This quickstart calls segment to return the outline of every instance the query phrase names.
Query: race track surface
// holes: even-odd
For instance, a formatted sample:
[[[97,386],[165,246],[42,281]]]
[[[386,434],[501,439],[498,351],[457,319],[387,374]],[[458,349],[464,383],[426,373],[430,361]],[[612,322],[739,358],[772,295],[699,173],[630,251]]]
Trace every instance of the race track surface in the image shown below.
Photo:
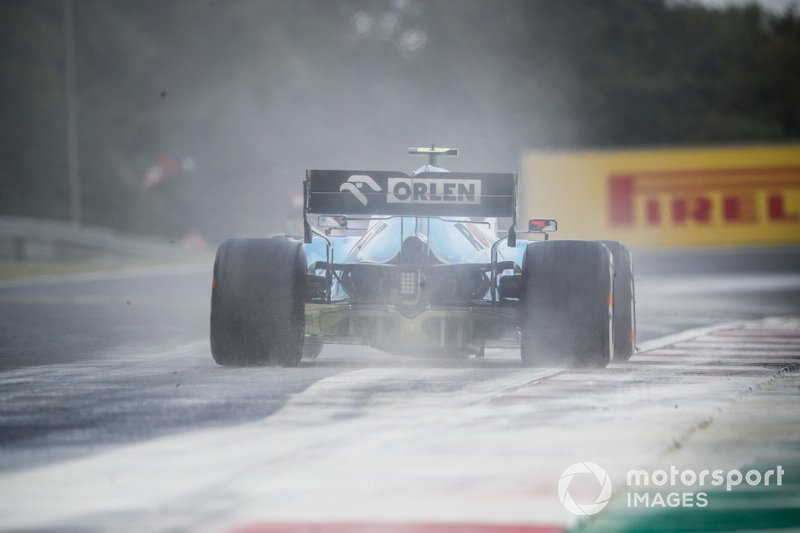
[[[0,528],[4,529],[290,531],[560,531],[570,528],[601,531],[721,527],[740,531],[800,526],[800,420],[797,366],[800,350],[800,253],[792,249],[644,255],[636,271],[640,352],[629,362],[595,372],[523,368],[512,350],[492,350],[485,359],[432,360],[390,357],[366,348],[326,347],[319,359],[294,368],[224,369],[212,363],[207,340],[209,269],[156,270],[0,284]],[[785,468],[784,485],[710,494],[708,508],[631,508],[626,505],[626,471],[667,465],[683,468]],[[588,519],[571,514],[560,502],[558,486],[563,471],[573,463],[601,464],[614,488],[608,507]],[[594,502],[597,487],[574,485],[570,494],[581,504]]]

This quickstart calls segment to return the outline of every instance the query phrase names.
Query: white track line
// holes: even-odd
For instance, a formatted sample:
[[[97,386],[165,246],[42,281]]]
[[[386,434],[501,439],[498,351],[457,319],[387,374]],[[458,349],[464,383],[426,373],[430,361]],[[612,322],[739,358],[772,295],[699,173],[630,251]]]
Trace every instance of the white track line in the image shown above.
[[[653,351],[668,346],[707,335],[716,332],[725,330],[734,329],[743,325],[744,321],[731,321],[687,330],[674,334],[672,334],[638,344],[637,349],[637,353],[644,353]]]

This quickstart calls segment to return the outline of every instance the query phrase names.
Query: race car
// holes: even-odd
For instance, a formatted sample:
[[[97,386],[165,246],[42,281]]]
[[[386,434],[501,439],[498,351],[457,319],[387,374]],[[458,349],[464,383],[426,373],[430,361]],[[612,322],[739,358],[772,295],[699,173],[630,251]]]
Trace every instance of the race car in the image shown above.
[[[549,240],[558,223],[553,219],[531,219],[524,230],[517,229],[517,177],[514,173],[452,172],[437,166],[437,156],[456,156],[457,149],[432,147],[409,149],[409,153],[428,156],[428,163],[411,173],[362,170],[308,170],[303,185],[303,237],[239,238],[226,240],[218,249],[214,266],[211,299],[210,340],[213,359],[223,366],[268,365],[292,366],[320,354],[324,343],[362,344],[391,354],[440,357],[484,357],[487,347],[518,348],[523,365],[557,367],[604,367],[611,361],[628,360],[635,349],[635,295],[631,253],[622,243],[610,241]],[[517,233],[528,233],[529,240],[518,238]],[[510,225],[501,235],[503,220]]]

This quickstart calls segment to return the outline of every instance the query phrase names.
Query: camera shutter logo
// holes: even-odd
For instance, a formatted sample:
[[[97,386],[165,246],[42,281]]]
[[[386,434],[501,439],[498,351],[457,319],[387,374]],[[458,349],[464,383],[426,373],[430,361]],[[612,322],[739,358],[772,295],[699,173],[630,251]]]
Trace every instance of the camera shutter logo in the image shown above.
[[[603,468],[594,463],[588,462],[580,462],[572,465],[565,469],[559,480],[558,487],[558,495],[561,502],[568,511],[576,515],[586,516],[595,514],[605,508],[611,498],[612,486],[610,478]],[[569,488],[575,476],[581,474],[593,474],[600,485],[600,491],[594,503],[582,504],[578,504],[572,497],[569,492]]]

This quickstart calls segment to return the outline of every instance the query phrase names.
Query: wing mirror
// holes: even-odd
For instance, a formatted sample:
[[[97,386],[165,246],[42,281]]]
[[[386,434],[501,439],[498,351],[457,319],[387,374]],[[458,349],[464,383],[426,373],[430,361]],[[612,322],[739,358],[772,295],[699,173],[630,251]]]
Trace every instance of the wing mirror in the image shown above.
[[[529,219],[528,231],[531,233],[551,233],[557,231],[557,223],[556,219]]]
[[[343,229],[348,229],[348,219],[343,216],[318,216],[318,227],[322,228]]]
[[[549,239],[549,233],[556,232],[557,230],[557,223],[556,219],[530,219],[528,226],[528,233],[539,233],[544,234],[545,241]]]
[[[325,231],[326,235],[356,235],[364,232],[368,229],[370,221],[368,218],[355,218],[338,215],[329,215],[331,216],[320,215],[317,219],[317,226]]]

